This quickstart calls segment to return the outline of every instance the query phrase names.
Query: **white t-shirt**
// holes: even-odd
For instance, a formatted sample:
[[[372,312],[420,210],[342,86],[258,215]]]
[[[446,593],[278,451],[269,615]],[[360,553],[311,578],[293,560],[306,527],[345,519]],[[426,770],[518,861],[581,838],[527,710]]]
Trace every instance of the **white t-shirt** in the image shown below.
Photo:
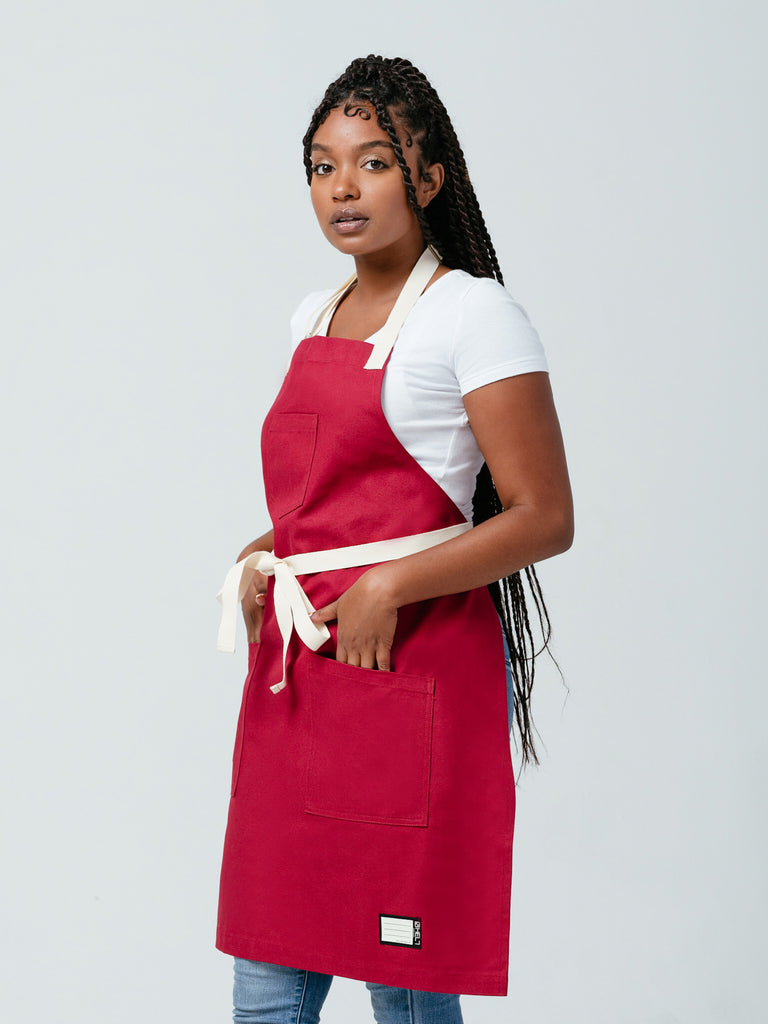
[[[470,522],[475,481],[483,460],[464,409],[463,396],[479,387],[514,375],[548,370],[543,347],[525,311],[496,280],[476,278],[461,270],[453,270],[434,282],[416,302],[400,332],[385,371],[381,403],[387,421],[401,444],[452,499]],[[332,290],[308,294],[291,319],[293,350],[311,329],[319,312],[332,294]],[[325,336],[331,316],[329,311],[313,333]]]

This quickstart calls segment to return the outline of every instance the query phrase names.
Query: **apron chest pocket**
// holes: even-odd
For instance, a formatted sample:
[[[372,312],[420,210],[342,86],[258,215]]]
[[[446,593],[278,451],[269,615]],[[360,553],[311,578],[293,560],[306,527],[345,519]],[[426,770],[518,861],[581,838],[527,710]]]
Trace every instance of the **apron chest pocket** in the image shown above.
[[[307,769],[305,810],[311,814],[341,819],[385,824],[426,827],[428,820],[434,686],[432,678],[353,667],[307,651],[303,659],[309,700],[311,738]]]
[[[268,416],[264,426],[262,440],[262,454],[265,488],[270,514],[276,518],[281,518],[300,507],[304,501],[316,445],[318,418],[317,413],[276,413]]]

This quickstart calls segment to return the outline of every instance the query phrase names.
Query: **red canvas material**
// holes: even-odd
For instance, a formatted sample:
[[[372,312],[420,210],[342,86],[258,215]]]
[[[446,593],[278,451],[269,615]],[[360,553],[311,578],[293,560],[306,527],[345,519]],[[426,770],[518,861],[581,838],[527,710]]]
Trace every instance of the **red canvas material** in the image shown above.
[[[400,609],[390,673],[335,662],[335,624],[330,624],[331,639],[315,654],[294,633],[288,653],[286,689],[276,695],[269,690],[282,675],[282,642],[269,600],[275,580],[271,577],[260,644],[252,644],[233,758],[232,792],[222,869],[217,944],[222,951],[240,957],[400,987],[449,993],[506,994],[514,791],[507,725],[505,673],[500,625],[486,587]],[[262,452],[266,493],[278,557],[421,533],[464,522],[459,509],[396,439],[381,410],[382,370],[363,369],[372,347],[367,342],[317,336],[302,341],[262,431]],[[333,601],[365,571],[365,567],[302,576],[302,586],[316,609]]]

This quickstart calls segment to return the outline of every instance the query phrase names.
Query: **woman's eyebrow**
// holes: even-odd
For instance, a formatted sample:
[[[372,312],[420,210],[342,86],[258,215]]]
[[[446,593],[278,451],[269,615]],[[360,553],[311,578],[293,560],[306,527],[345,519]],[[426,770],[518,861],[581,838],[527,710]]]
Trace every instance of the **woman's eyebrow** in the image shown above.
[[[361,152],[369,149],[378,148],[385,148],[393,149],[392,143],[387,139],[382,139],[378,140],[374,140],[362,143],[357,146],[357,150]],[[328,153],[332,151],[332,149],[321,144],[312,142],[311,151],[320,151]]]
[[[392,142],[388,139],[380,139],[363,143],[358,146],[358,150],[362,151],[375,148],[386,148],[393,149]]]

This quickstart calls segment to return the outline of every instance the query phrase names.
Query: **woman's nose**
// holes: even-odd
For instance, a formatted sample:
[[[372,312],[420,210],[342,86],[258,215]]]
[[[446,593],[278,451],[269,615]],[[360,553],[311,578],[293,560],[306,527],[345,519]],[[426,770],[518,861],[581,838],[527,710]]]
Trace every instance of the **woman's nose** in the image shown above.
[[[334,197],[340,200],[347,200],[359,197],[359,188],[355,176],[351,173],[340,170],[337,174],[336,180],[334,183]]]

